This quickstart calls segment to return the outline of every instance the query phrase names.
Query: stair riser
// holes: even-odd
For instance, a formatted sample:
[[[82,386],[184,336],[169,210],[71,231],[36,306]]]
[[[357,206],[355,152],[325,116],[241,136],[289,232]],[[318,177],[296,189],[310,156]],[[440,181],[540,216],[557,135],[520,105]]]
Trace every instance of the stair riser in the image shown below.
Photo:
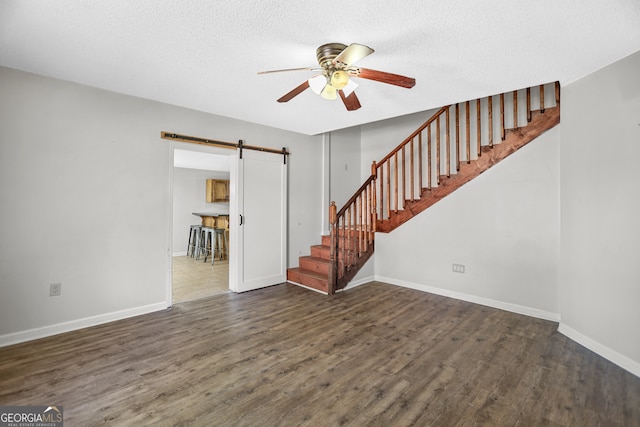
[[[299,265],[301,269],[308,270],[315,272],[319,274],[327,275],[328,276],[330,268],[330,264],[326,262],[323,262],[308,258],[309,257],[301,257],[299,261]]]
[[[288,280],[323,292],[328,294],[328,279],[323,281],[317,278],[308,276],[298,271],[289,270],[287,276]]]
[[[317,258],[329,261],[331,260],[330,256],[331,250],[329,246],[323,246],[311,246],[311,256]],[[348,249],[347,250],[339,252],[338,256],[338,260],[341,261],[345,256],[350,259],[354,256],[355,251]]]
[[[358,236],[353,237],[349,238],[342,237],[339,239],[339,243],[342,247],[345,243],[351,245],[357,245],[358,241]],[[329,246],[331,245],[331,236],[323,235],[322,238],[322,245]],[[364,233],[363,232],[362,239],[365,239]]]

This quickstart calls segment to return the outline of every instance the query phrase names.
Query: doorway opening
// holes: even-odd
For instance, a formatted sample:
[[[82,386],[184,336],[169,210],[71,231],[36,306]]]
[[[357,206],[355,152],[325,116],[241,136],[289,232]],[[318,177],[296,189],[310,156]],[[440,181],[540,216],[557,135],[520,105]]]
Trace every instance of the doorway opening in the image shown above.
[[[229,199],[212,199],[207,197],[207,180],[215,180],[219,182],[230,182],[230,167],[232,156],[228,155],[228,150],[174,143],[173,148],[172,193],[172,226],[171,299],[173,304],[210,296],[222,293],[229,292],[229,231],[228,227]],[[224,228],[224,238],[217,254],[205,253],[195,245],[189,248],[189,243],[195,244],[191,234],[191,225],[202,225],[204,220],[198,214],[204,213],[214,215],[219,218],[214,228]]]

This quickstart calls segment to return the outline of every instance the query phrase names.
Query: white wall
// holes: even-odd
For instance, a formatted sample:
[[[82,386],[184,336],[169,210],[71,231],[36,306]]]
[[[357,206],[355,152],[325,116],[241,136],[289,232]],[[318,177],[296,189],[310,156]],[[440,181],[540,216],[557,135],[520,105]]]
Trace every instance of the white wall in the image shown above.
[[[360,160],[361,154],[360,127],[331,132],[330,175],[330,200],[335,201],[339,210],[347,202],[358,188],[362,185]]]
[[[562,317],[561,331],[638,375],[640,368],[640,255],[640,132],[640,51],[620,61],[563,88],[562,97],[562,141],[561,156],[562,232],[560,266],[560,302]]]
[[[297,251],[317,242],[320,225],[321,163],[321,142],[319,137],[312,137],[87,87],[5,68],[0,68],[0,237],[0,345],[72,329],[165,307],[169,293],[170,235],[170,197],[171,143],[159,137],[162,130],[229,141],[244,140],[247,144],[289,149],[292,153],[289,159],[289,257],[291,266],[297,265]],[[62,282],[62,296],[49,298],[49,283]]]
[[[361,150],[362,154],[361,159],[361,185],[371,174],[372,161],[378,162],[402,142],[435,113],[436,109],[372,123],[365,125],[361,127],[361,142],[362,146]]]
[[[554,128],[419,215],[388,234],[379,233],[376,237],[375,276],[380,280],[539,317],[558,320],[557,281],[557,260],[559,252],[559,131]],[[465,265],[465,274],[452,272],[452,263]]]
[[[203,170],[175,167],[173,173],[173,256],[186,255],[188,243],[189,227],[193,224],[200,224],[201,218],[192,214],[196,212],[206,212],[224,214],[229,214],[229,202],[222,202],[206,203],[206,179],[215,179],[229,180],[229,172]]]

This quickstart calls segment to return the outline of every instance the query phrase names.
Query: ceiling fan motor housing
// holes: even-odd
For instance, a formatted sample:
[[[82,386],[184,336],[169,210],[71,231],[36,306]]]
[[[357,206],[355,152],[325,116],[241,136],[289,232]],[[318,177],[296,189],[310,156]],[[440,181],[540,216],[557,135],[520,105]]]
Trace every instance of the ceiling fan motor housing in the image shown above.
[[[334,66],[333,59],[339,55],[343,50],[347,48],[346,44],[338,43],[329,43],[321,46],[317,48],[316,54],[318,62],[323,68],[327,69]]]

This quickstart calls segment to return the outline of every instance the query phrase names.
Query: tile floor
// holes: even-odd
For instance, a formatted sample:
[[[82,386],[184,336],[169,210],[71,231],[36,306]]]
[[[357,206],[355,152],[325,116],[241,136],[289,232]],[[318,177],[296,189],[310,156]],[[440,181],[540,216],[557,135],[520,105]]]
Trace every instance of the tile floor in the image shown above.
[[[221,261],[216,260],[213,266],[208,262],[185,256],[173,256],[173,272],[172,293],[173,303],[177,303],[201,298],[230,291],[229,290],[229,265],[228,260]]]

